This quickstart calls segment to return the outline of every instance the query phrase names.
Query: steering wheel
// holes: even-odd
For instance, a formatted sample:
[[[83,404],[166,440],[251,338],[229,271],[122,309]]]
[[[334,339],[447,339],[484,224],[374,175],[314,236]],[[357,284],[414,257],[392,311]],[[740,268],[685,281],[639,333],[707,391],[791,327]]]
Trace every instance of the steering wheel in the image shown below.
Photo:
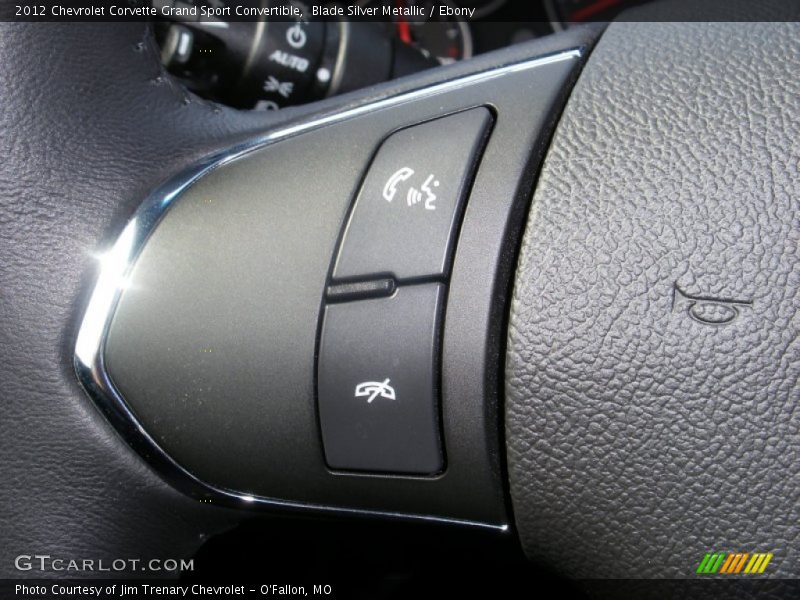
[[[15,567],[16,557],[42,551],[57,557],[191,556],[207,537],[261,511],[443,521],[455,527],[486,527],[518,536],[528,557],[573,578],[704,577],[749,568],[743,554],[772,555],[762,576],[800,578],[800,459],[798,311],[800,300],[800,28],[796,22],[648,22],[635,15],[625,21],[577,29],[313,104],[266,114],[230,109],[192,96],[163,71],[148,24],[2,24],[0,142],[1,429],[3,518],[0,569],[5,577],[50,575]],[[431,270],[416,270],[422,237],[388,268],[360,267],[381,254],[381,247],[353,241],[364,221],[380,229],[365,208],[372,175],[386,156],[410,148],[425,159],[418,176],[395,180],[399,195],[380,204],[424,222],[427,194],[445,198],[448,180],[436,188],[422,168],[461,156],[458,196],[443,238],[449,245]],[[408,435],[382,434],[378,451],[363,452],[371,437],[352,431],[354,404],[340,410],[329,394],[349,367],[341,362],[341,346],[361,365],[390,347],[408,360],[435,404],[392,421]],[[378,372],[355,391],[359,410],[403,410],[401,384]],[[345,335],[374,320],[378,331],[364,347]],[[425,145],[439,143],[459,141],[445,157]],[[416,318],[434,314],[438,334]],[[369,253],[347,263],[347,248]]]

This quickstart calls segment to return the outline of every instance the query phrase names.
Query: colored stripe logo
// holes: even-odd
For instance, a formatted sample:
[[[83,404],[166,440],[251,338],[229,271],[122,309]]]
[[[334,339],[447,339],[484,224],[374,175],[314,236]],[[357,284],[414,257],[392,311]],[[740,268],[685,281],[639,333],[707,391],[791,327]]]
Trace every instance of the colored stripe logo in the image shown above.
[[[706,553],[704,557],[697,568],[696,573],[701,574],[763,574],[773,557],[773,553],[754,553],[740,552],[736,553],[714,552],[712,553]]]

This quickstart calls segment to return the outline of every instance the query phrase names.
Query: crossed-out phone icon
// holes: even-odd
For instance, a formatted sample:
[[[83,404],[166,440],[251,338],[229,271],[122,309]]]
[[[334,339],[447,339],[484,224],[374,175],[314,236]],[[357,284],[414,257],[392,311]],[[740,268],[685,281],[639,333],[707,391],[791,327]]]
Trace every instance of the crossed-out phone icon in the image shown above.
[[[355,389],[355,397],[363,397],[368,396],[367,402],[371,403],[379,396],[391,400],[396,400],[396,395],[395,390],[390,384],[391,379],[387,378],[383,382],[369,381],[363,382],[357,385]]]

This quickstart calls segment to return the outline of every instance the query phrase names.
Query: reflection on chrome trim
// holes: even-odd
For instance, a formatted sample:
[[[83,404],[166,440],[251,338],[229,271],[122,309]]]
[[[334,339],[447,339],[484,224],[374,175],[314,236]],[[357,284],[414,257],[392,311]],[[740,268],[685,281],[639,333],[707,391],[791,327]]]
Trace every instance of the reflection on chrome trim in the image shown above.
[[[109,378],[104,365],[105,338],[122,291],[128,283],[131,268],[152,231],[176,198],[200,178],[221,166],[277,141],[330,124],[344,121],[372,111],[395,106],[463,88],[473,84],[559,62],[580,58],[582,54],[578,48],[548,56],[463,77],[280,129],[210,157],[156,189],[142,204],[109,251],[97,257],[100,264],[99,274],[78,333],[75,349],[74,366],[80,382],[88,394],[129,445],[139,452],[167,482],[195,499],[208,499],[220,504],[237,507],[257,507],[319,511],[330,513],[366,515],[468,525],[506,531],[509,525],[486,523],[428,515],[399,513],[312,504],[266,497],[258,497],[215,487],[200,480],[174,461],[143,428]]]

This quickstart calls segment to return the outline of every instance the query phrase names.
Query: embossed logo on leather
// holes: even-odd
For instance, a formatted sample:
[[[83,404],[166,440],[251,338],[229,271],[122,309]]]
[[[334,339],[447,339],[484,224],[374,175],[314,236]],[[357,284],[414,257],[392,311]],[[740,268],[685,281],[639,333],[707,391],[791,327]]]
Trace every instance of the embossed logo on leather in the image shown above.
[[[687,294],[676,283],[674,286],[672,308],[672,312],[685,312],[691,318],[697,322],[705,325],[716,326],[726,325],[735,321],[743,311],[751,309],[753,304],[752,300],[739,300]]]
[[[699,574],[763,574],[768,565],[773,557],[773,553],[723,552],[708,552],[704,557],[695,572]]]

